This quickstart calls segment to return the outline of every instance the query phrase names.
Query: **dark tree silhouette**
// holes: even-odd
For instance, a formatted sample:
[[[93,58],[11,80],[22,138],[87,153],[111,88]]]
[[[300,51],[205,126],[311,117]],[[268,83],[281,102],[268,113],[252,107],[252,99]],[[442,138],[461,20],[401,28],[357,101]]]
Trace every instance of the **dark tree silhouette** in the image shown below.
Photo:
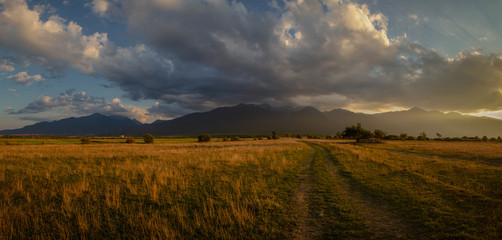
[[[387,134],[385,131],[379,129],[375,129],[377,130],[374,130],[373,134],[375,138],[380,139],[384,139]]]
[[[150,134],[145,134],[143,137],[144,143],[151,144],[154,142],[154,139],[152,135]]]
[[[350,127],[346,127],[343,133],[344,138],[354,139],[357,141],[355,142],[360,142],[361,139],[366,139],[371,138],[373,134],[370,131],[363,128],[360,123],[357,123],[357,125],[354,125]]]
[[[211,140],[211,136],[208,134],[202,134],[198,136],[198,142],[210,142]]]

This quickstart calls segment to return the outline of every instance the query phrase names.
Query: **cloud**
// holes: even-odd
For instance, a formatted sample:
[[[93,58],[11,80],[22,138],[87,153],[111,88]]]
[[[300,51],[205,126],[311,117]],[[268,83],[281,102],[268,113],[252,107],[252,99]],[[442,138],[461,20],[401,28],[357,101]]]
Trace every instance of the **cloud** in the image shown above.
[[[0,59],[0,72],[6,72],[15,71],[14,64],[11,62],[5,59]]]
[[[94,12],[100,16],[105,16],[106,13],[108,9],[110,4],[105,0],[93,0],[92,3],[91,2],[93,12]]]
[[[132,46],[117,46],[108,40],[106,33],[82,34],[80,26],[53,15],[46,21],[41,20],[38,12],[29,9],[23,1],[0,1],[4,9],[0,17],[0,46],[13,49],[27,55],[44,59],[38,63],[50,67],[76,67],[85,73],[106,77],[112,86],[120,87],[131,100],[154,99],[159,103],[149,108],[146,114],[172,117],[192,111],[206,110],[214,107],[242,103],[272,103],[278,105],[313,105],[325,109],[332,107],[351,107],[369,111],[365,108],[421,107],[447,111],[473,112],[483,110],[499,110],[502,105],[501,85],[502,61],[500,56],[480,51],[464,52],[455,58],[446,58],[433,49],[403,37],[388,37],[388,17],[379,12],[372,12],[367,5],[344,1],[285,1],[265,11],[250,10],[243,2],[222,0],[166,1],[128,0],[92,1],[92,10],[103,18],[112,14],[126,24],[138,43]],[[49,97],[49,105],[64,100]],[[6,17],[6,13],[19,12],[13,17]],[[413,20],[419,21],[418,15],[408,15]],[[101,107],[120,103],[95,104]],[[9,26],[14,26],[21,31],[13,32]],[[85,103],[99,102],[97,97]]]
[[[138,66],[125,69],[103,65],[109,80],[129,93],[134,98],[149,98],[159,100],[165,111],[182,112],[178,108],[197,110],[220,105],[236,104],[242,102],[265,102],[281,104],[314,104],[323,108],[351,106],[420,107],[448,111],[472,111],[478,109],[500,109],[502,97],[497,89],[501,88],[501,72],[500,57],[492,54],[478,56],[475,51],[469,52],[450,61],[433,49],[400,37],[392,39],[387,36],[387,17],[380,13],[372,13],[367,6],[346,1],[343,5],[337,2],[325,1],[323,6],[319,1],[288,2],[280,12],[251,12],[241,2],[213,1],[170,1],[168,5],[153,1],[123,1],[122,6],[123,14],[133,32],[139,33],[145,41],[149,53],[135,59],[139,62],[148,61],[149,71],[135,71],[141,64],[134,64],[134,59],[119,66]],[[419,20],[417,15],[409,15],[411,19]],[[137,76],[137,72],[142,72],[144,79]],[[466,97],[469,101],[457,101]],[[153,25],[149,22],[162,23]],[[158,113],[161,108],[155,108]]]
[[[153,98],[169,105],[174,103],[187,109],[196,110],[224,104],[232,104],[243,102],[281,101],[286,102],[300,95],[330,94],[337,81],[334,76],[343,75],[342,71],[358,61],[360,65],[370,65],[383,55],[394,50],[389,48],[390,40],[386,37],[387,18],[381,14],[371,14],[367,7],[355,4],[339,5],[334,3],[329,12],[323,13],[323,6],[315,1],[306,1],[301,4],[290,3],[283,14],[249,12],[242,3],[222,1],[173,1],[169,4],[149,1],[131,1],[123,3],[123,11],[126,15],[131,29],[145,37],[148,46],[118,49],[107,54],[103,51],[103,61],[101,69],[110,80],[129,93],[132,98]],[[154,26],[148,22],[157,22],[162,23]],[[185,24],[180,26],[179,19]],[[324,75],[320,79],[315,75]]]
[[[19,72],[19,73],[10,76],[7,78],[14,80],[18,83],[23,84],[21,85],[27,86],[31,85],[34,82],[39,82],[45,80],[40,74],[29,76],[27,72]]]
[[[94,68],[92,64],[92,60],[98,58],[101,48],[107,43],[107,34],[95,33],[92,35],[86,35],[82,34],[82,27],[74,22],[68,22],[64,19],[56,15],[50,15],[45,21],[41,19],[41,13],[48,13],[47,8],[37,5],[34,9],[30,9],[24,0],[0,0],[0,47],[7,49],[16,51],[17,53],[27,57],[33,62],[50,70],[60,70],[66,67],[74,67],[79,69],[86,74],[90,74],[94,73]]]
[[[415,25],[419,25],[420,21],[419,17],[417,17],[419,16],[415,14],[412,14],[408,15],[408,18],[411,19],[415,21]]]
[[[147,109],[148,114],[155,117],[159,117],[162,119],[168,118],[172,118],[172,116],[179,116],[187,114],[189,114],[191,111],[177,103],[176,102],[172,103],[162,103],[158,101],[157,100],[153,106]]]
[[[8,91],[11,92],[12,95],[16,96],[20,96],[20,94],[16,92],[18,91],[16,89],[8,88]]]
[[[42,122],[46,122],[55,120],[55,119],[44,117],[25,116],[24,117],[20,117],[19,120],[27,121]]]
[[[88,96],[85,92],[77,92],[73,89],[66,90],[66,92],[54,97],[46,96],[41,96],[30,103],[24,108],[17,111],[11,108],[8,110],[9,114],[33,114],[51,111],[52,110],[57,110],[62,111],[69,115],[87,115],[95,113],[100,113],[108,115],[120,115],[136,119],[139,121],[146,122],[149,117],[146,110],[132,106],[123,105],[120,100],[121,99],[116,98],[109,102],[105,99],[101,97]]]

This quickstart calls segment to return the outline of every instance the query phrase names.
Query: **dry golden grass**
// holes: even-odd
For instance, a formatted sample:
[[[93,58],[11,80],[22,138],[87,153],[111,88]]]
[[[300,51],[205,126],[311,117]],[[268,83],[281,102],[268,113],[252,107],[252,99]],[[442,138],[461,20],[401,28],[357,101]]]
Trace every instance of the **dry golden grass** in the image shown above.
[[[220,239],[287,239],[304,234],[294,235],[298,222],[319,230],[314,235],[324,238],[379,239],[400,235],[415,239],[500,239],[502,235],[502,167],[499,163],[502,155],[497,143],[392,141],[381,144],[354,144],[348,141],[308,140],[307,144],[291,139],[204,143],[165,143],[146,144],[92,143],[87,145],[64,143],[0,145],[0,239]],[[295,213],[295,197],[300,192],[304,196],[303,213]],[[303,220],[294,216],[304,216]]]
[[[249,141],[225,143],[183,144],[166,143],[149,145],[138,144],[44,145],[0,145],[0,238],[55,238],[59,239],[144,238],[160,239],[213,238],[221,239],[283,237],[289,234],[285,207],[295,187],[291,183],[310,151],[307,145],[289,140],[273,141]]]

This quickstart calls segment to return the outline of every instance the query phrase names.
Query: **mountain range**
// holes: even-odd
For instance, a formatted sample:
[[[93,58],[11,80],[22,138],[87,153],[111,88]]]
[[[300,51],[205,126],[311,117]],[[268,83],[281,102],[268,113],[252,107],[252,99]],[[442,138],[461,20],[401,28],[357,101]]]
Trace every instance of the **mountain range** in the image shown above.
[[[129,135],[140,136],[146,133],[150,133],[156,136],[192,136],[204,133],[216,135],[252,135],[269,134],[273,131],[281,133],[289,132],[295,134],[333,134],[357,123],[361,123],[364,128],[372,130],[381,129],[390,134],[406,133],[415,137],[424,131],[430,136],[434,136],[438,133],[445,137],[480,136],[496,137],[502,134],[502,120],[486,117],[478,117],[453,113],[444,113],[436,111],[428,111],[418,108],[401,111],[372,114],[357,113],[342,109],[336,109],[326,112],[322,112],[312,107],[296,108],[274,108],[267,105],[240,104],[235,106],[217,108],[207,112],[192,113],[172,120],[159,120],[149,124],[143,124],[125,117],[115,116],[107,116],[97,113],[89,116],[77,118],[70,118],[49,122],[41,122],[18,129],[0,131],[1,135],[12,134],[34,134],[79,136],[84,135]]]
[[[129,129],[138,127],[143,124],[138,121],[129,119],[129,118],[121,116],[107,116],[97,113],[91,115],[77,118],[73,117],[49,122],[41,122],[18,129],[0,131],[0,135],[24,134],[45,135],[81,136],[92,135],[109,135]]]

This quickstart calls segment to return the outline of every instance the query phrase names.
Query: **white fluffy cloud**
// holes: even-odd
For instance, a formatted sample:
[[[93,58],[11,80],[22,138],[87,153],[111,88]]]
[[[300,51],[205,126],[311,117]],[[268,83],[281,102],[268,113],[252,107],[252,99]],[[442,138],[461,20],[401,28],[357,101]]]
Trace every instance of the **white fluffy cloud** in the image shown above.
[[[110,5],[107,0],[93,0],[92,3],[91,2],[93,12],[101,16],[105,16],[106,12],[107,12]]]
[[[106,101],[106,98],[90,96],[85,92],[76,92],[73,88],[65,92],[53,97],[49,96],[41,96],[30,103],[24,108],[16,111],[12,108],[7,111],[11,114],[34,114],[53,110],[65,112],[68,115],[89,115],[95,113],[100,113],[108,115],[119,115],[128,117],[145,123],[150,118],[146,110],[132,106],[122,104],[119,98],[115,98],[110,102]]]
[[[34,82],[39,82],[44,80],[44,78],[39,74],[31,76],[26,72],[20,72],[16,74],[8,77],[8,78],[16,81],[16,82],[25,86],[29,86],[30,85]]]
[[[41,20],[41,15],[44,8],[30,9],[24,0],[0,0],[0,46],[6,49],[13,50],[22,55],[29,57],[33,62],[52,70],[57,70],[68,66],[77,68],[87,74],[95,73],[92,64],[92,60],[99,58],[101,50],[107,41],[107,34],[97,33],[90,35],[86,35],[82,34],[82,27],[74,22],[69,22],[56,15],[52,15],[45,21]]]

